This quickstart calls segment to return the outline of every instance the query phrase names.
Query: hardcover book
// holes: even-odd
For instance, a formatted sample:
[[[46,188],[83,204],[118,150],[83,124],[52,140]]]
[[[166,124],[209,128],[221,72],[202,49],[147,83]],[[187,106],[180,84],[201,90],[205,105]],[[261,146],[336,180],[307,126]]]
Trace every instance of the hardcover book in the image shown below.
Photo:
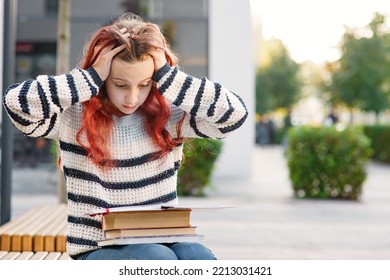
[[[175,235],[192,234],[196,234],[196,228],[195,226],[191,226],[189,227],[185,227],[163,228],[148,228],[130,229],[105,230],[105,238],[109,239],[112,238],[124,237],[145,236],[158,236]]]
[[[102,229],[105,230],[122,229],[157,228],[182,227],[190,227],[190,215],[191,209],[165,209],[163,210],[133,211],[119,212],[114,212],[103,215],[102,220]]]
[[[109,208],[100,208],[87,214],[93,216],[98,215],[102,215],[102,227],[105,239],[98,241],[98,246],[120,245],[146,243],[164,243],[200,241],[204,239],[204,235],[196,233],[197,227],[191,224],[191,211],[195,209],[200,210],[229,208],[235,206],[216,206],[186,205],[153,204],[141,206],[129,206]]]
[[[143,236],[135,237],[126,237],[107,239],[102,240],[98,241],[98,246],[124,245],[129,244],[155,243],[164,243],[187,242],[195,242],[204,240],[204,235],[194,234],[192,235],[188,234],[186,235],[177,235],[159,236],[155,236],[147,237]]]

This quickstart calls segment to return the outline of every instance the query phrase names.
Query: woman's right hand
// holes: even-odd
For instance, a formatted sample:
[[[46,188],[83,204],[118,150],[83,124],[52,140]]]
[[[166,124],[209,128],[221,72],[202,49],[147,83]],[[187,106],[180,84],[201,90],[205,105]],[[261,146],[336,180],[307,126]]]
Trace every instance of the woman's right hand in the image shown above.
[[[117,47],[113,48],[109,46],[103,49],[100,54],[97,58],[95,62],[92,66],[98,74],[102,81],[106,80],[110,72],[111,65],[113,57],[121,51],[126,48],[126,45],[122,45]],[[95,52],[99,51],[99,46],[95,46]]]

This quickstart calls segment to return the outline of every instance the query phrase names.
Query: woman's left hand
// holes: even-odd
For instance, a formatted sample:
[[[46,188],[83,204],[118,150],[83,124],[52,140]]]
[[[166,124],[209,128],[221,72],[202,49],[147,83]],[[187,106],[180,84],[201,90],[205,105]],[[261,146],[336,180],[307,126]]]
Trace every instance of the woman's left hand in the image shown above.
[[[156,46],[153,46],[149,53],[153,59],[155,68],[155,71],[157,71],[164,66],[167,62],[166,56],[166,52],[164,48]]]
[[[130,45],[130,39],[131,35],[128,31],[127,28],[123,28],[118,31],[115,28],[114,30],[122,39],[124,41],[129,45]]]
[[[164,47],[156,45],[154,45],[149,52],[149,54],[153,59],[155,67],[155,71],[156,71],[163,67],[167,62],[166,55],[166,51]],[[130,34],[127,28],[123,28],[118,31],[114,31],[126,42],[130,45],[130,40],[135,39],[136,39],[138,35]]]

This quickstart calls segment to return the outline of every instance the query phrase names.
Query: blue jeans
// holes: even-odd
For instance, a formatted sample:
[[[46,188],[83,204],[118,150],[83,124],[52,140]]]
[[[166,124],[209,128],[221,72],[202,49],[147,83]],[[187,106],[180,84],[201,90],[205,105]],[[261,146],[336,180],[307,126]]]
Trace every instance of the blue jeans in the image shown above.
[[[79,260],[215,260],[216,258],[210,250],[201,244],[188,242],[178,242],[180,243],[160,244],[136,244],[116,246],[108,246],[74,256],[74,259]]]

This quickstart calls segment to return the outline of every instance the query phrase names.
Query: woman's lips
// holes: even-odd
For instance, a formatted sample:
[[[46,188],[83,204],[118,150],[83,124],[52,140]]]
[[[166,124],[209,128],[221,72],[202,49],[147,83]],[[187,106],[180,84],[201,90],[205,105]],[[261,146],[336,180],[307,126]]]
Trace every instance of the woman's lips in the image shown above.
[[[135,106],[129,105],[123,105],[123,107],[125,107],[127,109],[131,109],[135,108]]]

